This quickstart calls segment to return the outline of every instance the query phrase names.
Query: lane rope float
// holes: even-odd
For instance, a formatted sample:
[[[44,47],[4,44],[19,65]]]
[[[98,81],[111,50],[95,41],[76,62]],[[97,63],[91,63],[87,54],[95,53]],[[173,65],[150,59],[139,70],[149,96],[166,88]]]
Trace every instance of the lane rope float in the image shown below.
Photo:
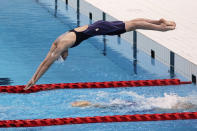
[[[172,120],[182,120],[193,119],[197,119],[197,112],[184,112],[180,113],[172,113],[154,114],[143,114],[127,115],[123,115],[107,116],[103,116],[85,117],[68,118],[64,118],[46,119],[36,119],[18,120],[0,120],[0,126],[1,128],[16,127],[29,127],[48,126],[58,125],[77,124],[98,123],[117,122],[128,122],[147,121],[153,121]]]
[[[11,127],[28,127],[49,126],[55,125],[76,124],[94,123],[115,122],[124,122],[145,121],[149,121],[170,120],[178,120],[193,119],[197,119],[197,112],[184,112],[182,113],[175,113],[153,114],[146,114],[126,115],[104,116],[85,117],[67,118],[42,119],[38,119],[16,120],[0,120],[0,127],[4,128]],[[190,84],[193,82],[187,81],[183,81],[183,82],[178,79],[162,79],[164,80],[158,79],[160,80],[148,80],[126,81],[121,81],[99,82],[89,82],[71,83],[49,84],[34,85],[32,88],[26,91],[22,89],[26,86],[25,85],[13,86],[0,86],[0,92],[15,93],[29,93],[47,90],[58,89],[72,89],[93,88],[101,88],[128,87],[149,86],[156,86],[175,85],[186,84]]]
[[[109,88],[128,87],[132,87],[151,86],[160,86],[175,85],[186,84],[190,84],[193,82],[189,81],[181,81],[178,79],[159,79],[157,80],[148,80],[124,81],[117,81],[99,82],[86,82],[72,83],[68,83],[50,84],[44,84],[36,85],[32,86],[29,90],[24,90],[22,89],[26,86],[25,85],[7,86],[0,86],[0,92],[3,93],[30,93],[42,91],[46,90],[61,89],[73,89],[92,88]]]

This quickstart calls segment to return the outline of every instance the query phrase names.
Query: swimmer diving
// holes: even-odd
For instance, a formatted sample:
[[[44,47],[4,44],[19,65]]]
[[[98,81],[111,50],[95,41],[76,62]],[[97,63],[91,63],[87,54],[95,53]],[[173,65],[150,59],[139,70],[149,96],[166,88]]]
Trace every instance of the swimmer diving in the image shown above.
[[[66,59],[68,55],[68,49],[71,48],[78,46],[81,42],[91,37],[101,35],[119,35],[124,33],[127,32],[133,31],[137,29],[148,30],[160,31],[165,32],[165,31],[174,30],[176,27],[176,23],[173,21],[169,21],[162,18],[158,20],[154,20],[142,18],[138,18],[133,20],[125,21],[106,21],[100,20],[95,22],[95,23],[88,25],[81,26],[71,30],[59,36],[53,43],[51,48],[46,57],[41,64],[40,64],[32,78],[30,80],[25,87],[24,90],[27,90],[33,86],[57,59],[60,58],[64,60],[66,60]]]

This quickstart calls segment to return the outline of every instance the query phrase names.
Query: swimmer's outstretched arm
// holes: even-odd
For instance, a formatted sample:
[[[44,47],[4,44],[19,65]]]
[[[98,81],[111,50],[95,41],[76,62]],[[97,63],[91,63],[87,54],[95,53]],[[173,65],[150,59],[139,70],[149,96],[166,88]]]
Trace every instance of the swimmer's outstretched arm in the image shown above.
[[[42,63],[40,64],[32,78],[28,83],[24,89],[25,90],[29,89],[32,86],[36,83],[39,79],[48,69],[60,55],[63,55],[63,57],[65,60],[68,55],[68,48],[67,50],[66,45],[67,44],[61,43],[54,42],[48,54]]]
[[[72,107],[91,107],[102,108],[106,108],[111,106],[109,105],[110,106],[104,105],[102,105],[98,103],[96,104],[94,104],[88,101],[76,101],[71,103]]]

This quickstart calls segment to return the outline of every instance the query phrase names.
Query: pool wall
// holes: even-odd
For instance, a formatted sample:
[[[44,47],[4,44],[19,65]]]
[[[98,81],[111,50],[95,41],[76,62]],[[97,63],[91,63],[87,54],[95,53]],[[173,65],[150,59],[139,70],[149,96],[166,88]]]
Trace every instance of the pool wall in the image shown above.
[[[137,48],[144,51],[144,52],[163,63],[169,67],[169,72],[172,76],[177,72],[179,73],[189,80],[194,81],[192,82],[196,84],[197,69],[197,65],[194,64],[188,60],[176,54],[172,51],[156,42],[147,37],[143,34],[139,32],[129,32],[122,35],[120,37],[132,44],[137,44]],[[89,3],[88,1],[84,0],[63,0],[64,2],[78,11],[83,14],[87,16],[91,19],[95,21],[98,20],[102,20],[102,19],[111,21],[119,19],[115,18],[109,14],[101,10],[97,7]],[[135,35],[136,39],[133,39]]]

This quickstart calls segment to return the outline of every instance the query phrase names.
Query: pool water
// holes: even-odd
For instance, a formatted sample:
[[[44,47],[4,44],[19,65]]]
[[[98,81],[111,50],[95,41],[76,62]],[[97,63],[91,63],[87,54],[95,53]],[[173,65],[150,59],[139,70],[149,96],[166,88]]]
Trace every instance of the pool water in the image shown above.
[[[171,110],[170,108],[178,102],[186,100],[192,104],[197,105],[196,96],[196,86],[190,85],[155,87],[120,88],[112,89],[76,89],[54,90],[28,94],[10,94],[4,93],[0,94],[0,120],[55,118],[72,117],[98,116],[113,115],[135,114],[154,113],[175,112],[196,111],[196,107],[189,109],[177,109]],[[0,78],[6,78],[7,84],[16,85],[25,85],[34,73],[38,66],[45,57],[50,48],[51,44],[58,36],[67,31],[80,25],[89,24],[90,20],[85,16],[81,14],[77,18],[77,12],[62,1],[58,0],[57,7],[57,11],[55,14],[55,0],[8,0],[6,1],[0,0],[0,67]],[[172,78],[169,72],[169,67],[153,59],[140,50],[137,50],[137,63],[133,58],[133,49],[132,45],[121,39],[116,36],[106,36],[107,45],[106,50],[106,56],[103,55],[103,36],[98,36],[87,40],[75,48],[70,49],[68,59],[64,62],[56,62],[39,81],[38,84],[51,83],[65,83],[80,82],[103,81],[135,80],[148,79],[159,79]],[[121,130],[184,130],[197,130],[197,120],[179,120],[176,121],[140,122],[106,123],[54,126],[46,127],[20,128],[3,128],[2,130],[69,130],[104,130],[108,131]],[[104,108],[86,107],[84,108],[72,107],[70,103],[79,100],[86,100],[94,103],[98,103],[104,105],[113,105],[109,108]],[[174,78],[186,79],[177,73]],[[126,105],[130,102],[138,103],[131,106]],[[0,81],[1,85],[6,84]]]

